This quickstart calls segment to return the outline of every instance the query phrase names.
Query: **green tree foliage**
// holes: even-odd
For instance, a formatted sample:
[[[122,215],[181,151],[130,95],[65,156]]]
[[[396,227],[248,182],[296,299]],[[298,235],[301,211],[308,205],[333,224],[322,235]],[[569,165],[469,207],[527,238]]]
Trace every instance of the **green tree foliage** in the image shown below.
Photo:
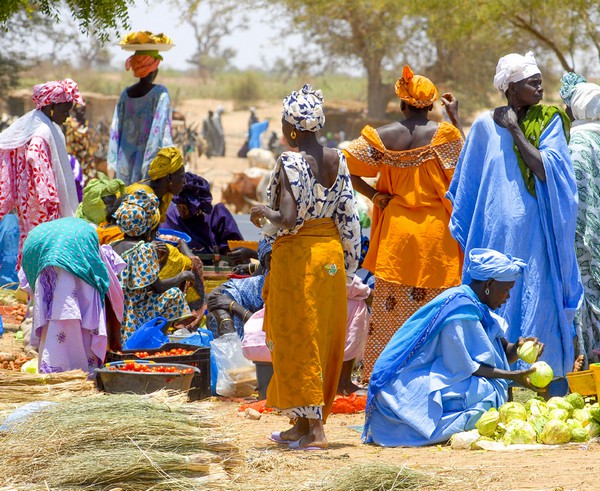
[[[0,26],[6,30],[10,29],[10,21],[17,15],[24,12],[30,16],[35,12],[39,13],[55,22],[59,22],[67,10],[71,15],[82,32],[94,31],[100,40],[104,42],[108,40],[112,31],[117,31],[130,28],[129,21],[128,8],[135,4],[135,0],[68,0],[64,2],[53,0],[40,0],[36,1],[20,0],[3,0],[0,10]]]
[[[369,116],[382,119],[388,102],[394,97],[393,84],[397,75],[399,65],[409,59],[408,53],[413,53],[423,31],[420,19],[408,17],[408,7],[407,2],[396,0],[275,0],[283,6],[292,18],[289,26],[305,33],[310,40],[320,46],[326,56],[358,60],[366,71],[368,81],[367,100]],[[385,68],[393,72],[386,78]]]

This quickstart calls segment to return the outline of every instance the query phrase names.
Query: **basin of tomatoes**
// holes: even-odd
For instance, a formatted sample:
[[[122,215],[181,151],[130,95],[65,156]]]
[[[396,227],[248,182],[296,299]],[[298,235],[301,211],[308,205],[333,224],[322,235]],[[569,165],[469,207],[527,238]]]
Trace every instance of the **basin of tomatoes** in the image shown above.
[[[164,350],[152,353],[149,353],[145,351],[138,351],[133,354],[139,358],[148,358],[176,356],[183,356],[192,355],[196,350],[189,350],[182,348],[173,348],[168,351]]]
[[[128,361],[116,366],[110,366],[107,368],[111,371],[139,372],[144,373],[163,373],[186,374],[194,373],[194,368],[189,368],[181,369],[173,366],[158,364],[139,363],[132,361]]]

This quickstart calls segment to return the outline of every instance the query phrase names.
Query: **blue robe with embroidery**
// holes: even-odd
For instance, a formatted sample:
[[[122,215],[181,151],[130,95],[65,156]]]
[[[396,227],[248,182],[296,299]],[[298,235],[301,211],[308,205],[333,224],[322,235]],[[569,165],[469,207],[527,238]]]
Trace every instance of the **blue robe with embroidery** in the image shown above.
[[[574,358],[574,317],[583,293],[574,247],[578,200],[576,182],[561,118],[556,114],[541,134],[539,147],[546,175],[545,183],[535,178],[536,197],[527,191],[513,147],[514,141],[508,130],[497,125],[493,120],[491,113],[487,112],[475,121],[467,138],[447,194],[453,205],[450,226],[451,232],[465,253],[462,283],[469,283],[469,251],[474,248],[488,248],[523,259],[529,264],[527,270],[510,291],[510,299],[498,312],[508,323],[507,339],[513,343],[520,336],[535,336],[546,345],[542,359],[551,365],[557,378],[564,377],[567,372],[572,371]],[[516,368],[528,368],[520,360]]]
[[[363,441],[384,446],[420,446],[439,443],[447,440],[455,433],[472,429],[482,414],[492,407],[498,407],[507,401],[507,381],[502,379],[487,379],[472,374],[483,364],[507,371],[509,367],[502,344],[506,323],[480,302],[469,286],[462,285],[447,290],[421,308],[397,331],[376,362],[370,381]]]

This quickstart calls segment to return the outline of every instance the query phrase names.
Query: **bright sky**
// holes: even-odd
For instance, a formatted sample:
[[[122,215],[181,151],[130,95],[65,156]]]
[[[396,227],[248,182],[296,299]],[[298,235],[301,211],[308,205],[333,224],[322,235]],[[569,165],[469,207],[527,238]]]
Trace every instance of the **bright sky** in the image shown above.
[[[161,64],[165,67],[185,70],[193,67],[185,61],[195,53],[196,43],[192,28],[186,23],[181,23],[179,17],[181,12],[167,1],[163,2],[152,2],[149,6],[139,1],[135,7],[129,10],[131,27],[134,31],[147,30],[157,33],[163,32],[173,38],[175,46],[169,51],[163,54],[164,60]],[[272,58],[280,56],[281,44],[275,45],[274,38],[278,32],[278,28],[267,22],[260,15],[249,13],[249,29],[238,31],[222,40],[221,46],[234,48],[237,52],[232,64],[243,70],[251,66],[259,67],[263,65],[263,60],[270,60],[267,65],[271,66]],[[130,54],[115,46],[111,51],[115,58],[116,63],[121,64]],[[208,16],[201,1],[199,18],[204,21]]]

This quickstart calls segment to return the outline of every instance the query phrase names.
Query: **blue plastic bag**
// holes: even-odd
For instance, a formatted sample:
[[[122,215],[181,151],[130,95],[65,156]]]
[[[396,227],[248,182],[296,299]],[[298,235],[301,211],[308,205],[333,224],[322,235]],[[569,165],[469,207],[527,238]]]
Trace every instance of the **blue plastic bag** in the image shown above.
[[[168,322],[164,317],[157,317],[139,327],[128,339],[123,348],[125,350],[130,350],[149,349],[158,348],[169,342],[169,337],[162,332],[162,330]]]
[[[209,347],[210,349],[211,343],[214,339],[213,333],[209,330],[201,328],[197,328],[197,333],[189,336],[180,342],[182,344],[187,344],[195,346]],[[218,367],[213,353],[211,349],[210,358],[211,380],[211,391],[213,395],[216,395],[216,387],[218,372]]]

